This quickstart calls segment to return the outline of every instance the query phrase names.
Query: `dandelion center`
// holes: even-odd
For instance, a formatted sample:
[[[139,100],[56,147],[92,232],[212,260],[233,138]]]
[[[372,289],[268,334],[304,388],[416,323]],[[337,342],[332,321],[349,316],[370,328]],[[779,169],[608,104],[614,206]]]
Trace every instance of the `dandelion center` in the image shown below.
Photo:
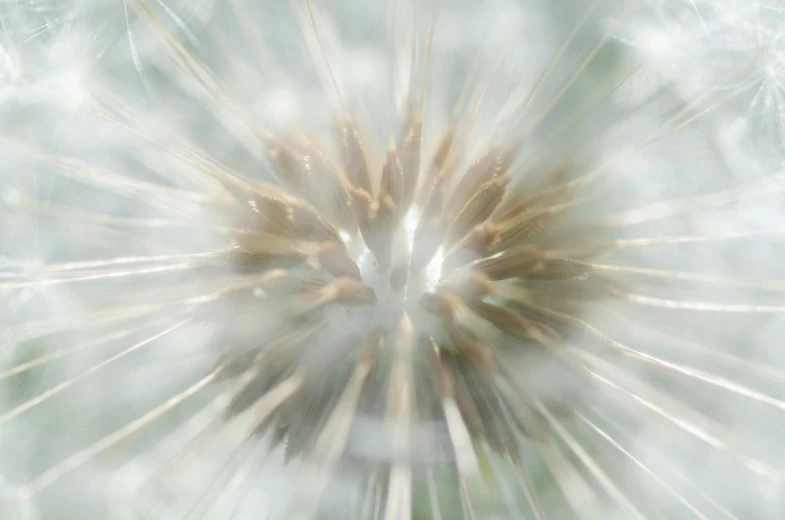
[[[409,265],[399,265],[392,269],[382,267],[376,257],[361,237],[350,237],[343,234],[351,259],[357,264],[362,281],[374,294],[373,303],[361,307],[344,309],[345,325],[360,332],[376,326],[393,327],[395,318],[405,311],[418,320],[420,298],[427,292],[434,287],[441,278],[441,273],[443,257],[441,247],[424,269],[409,271]],[[401,224],[401,247],[412,248],[416,229],[419,222],[420,213],[417,208],[411,208]]]

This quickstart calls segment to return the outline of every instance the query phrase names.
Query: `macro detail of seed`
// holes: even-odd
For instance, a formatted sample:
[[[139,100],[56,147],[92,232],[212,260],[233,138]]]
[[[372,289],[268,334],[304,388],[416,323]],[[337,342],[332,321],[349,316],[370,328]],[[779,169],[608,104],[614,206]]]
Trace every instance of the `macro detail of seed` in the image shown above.
[[[785,150],[781,121],[785,55],[785,9],[775,4],[723,1],[414,0],[166,1],[31,0],[0,3],[0,430],[0,518],[15,520],[109,518],[332,520],[782,518],[785,514],[785,399],[783,227]]]

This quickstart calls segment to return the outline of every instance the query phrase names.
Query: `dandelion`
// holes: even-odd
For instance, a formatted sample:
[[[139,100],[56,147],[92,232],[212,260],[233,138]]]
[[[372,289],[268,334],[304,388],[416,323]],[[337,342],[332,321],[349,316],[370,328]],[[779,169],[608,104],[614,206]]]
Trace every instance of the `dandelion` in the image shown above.
[[[0,252],[3,332],[0,356],[0,509],[5,518],[332,518],[369,519],[462,518],[777,518],[783,514],[783,358],[779,351],[785,305],[781,261],[783,180],[779,72],[783,61],[778,7],[736,2],[464,2],[456,0],[374,2],[295,0],[290,2],[28,1],[0,6],[0,73],[2,248]]]

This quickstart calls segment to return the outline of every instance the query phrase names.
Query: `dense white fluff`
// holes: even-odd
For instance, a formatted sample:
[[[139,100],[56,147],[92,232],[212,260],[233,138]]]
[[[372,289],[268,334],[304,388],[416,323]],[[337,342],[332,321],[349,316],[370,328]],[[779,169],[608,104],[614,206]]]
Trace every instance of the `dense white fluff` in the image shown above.
[[[785,327],[785,218],[785,3],[734,0],[383,0],[0,0],[0,519],[143,518],[201,519],[678,518],[780,518],[785,510],[785,357],[781,345]]]

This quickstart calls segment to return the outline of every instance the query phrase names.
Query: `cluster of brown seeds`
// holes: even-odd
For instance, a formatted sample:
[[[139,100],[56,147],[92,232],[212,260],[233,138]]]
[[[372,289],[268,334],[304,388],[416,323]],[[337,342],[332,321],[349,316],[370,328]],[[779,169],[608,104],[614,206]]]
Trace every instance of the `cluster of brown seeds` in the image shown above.
[[[465,171],[458,171],[451,128],[446,128],[427,168],[421,168],[421,121],[414,119],[397,144],[391,140],[377,176],[364,150],[363,138],[350,119],[338,128],[341,158],[334,163],[312,140],[300,146],[275,144],[268,149],[282,188],[259,183],[230,186],[239,215],[233,258],[247,273],[260,275],[247,308],[274,315],[244,350],[235,374],[247,378],[229,410],[230,415],[241,413],[296,376],[297,389],[259,422],[256,432],[271,432],[291,456],[317,460],[355,460],[374,468],[389,467],[402,459],[408,464],[456,464],[477,446],[486,444],[500,455],[519,458],[516,437],[541,430],[544,422],[538,409],[544,399],[560,410],[569,410],[587,383],[578,363],[570,359],[563,346],[575,324],[568,302],[607,295],[609,286],[584,261],[559,255],[560,214],[569,207],[573,186],[561,171],[533,182],[522,182],[508,195],[513,153],[495,146],[472,161]],[[548,396],[524,385],[527,370],[553,373]],[[358,438],[375,435],[373,457]],[[405,229],[405,219],[417,218],[413,233]],[[436,265],[438,277],[429,279],[428,268]],[[415,432],[428,424],[426,440]],[[227,359],[238,357],[227,344]]]

